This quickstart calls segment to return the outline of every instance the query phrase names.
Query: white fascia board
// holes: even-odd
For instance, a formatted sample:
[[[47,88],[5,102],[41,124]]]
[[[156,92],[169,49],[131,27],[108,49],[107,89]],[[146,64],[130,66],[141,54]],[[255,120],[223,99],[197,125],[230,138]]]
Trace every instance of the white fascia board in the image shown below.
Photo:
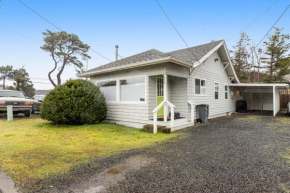
[[[249,83],[238,83],[234,84],[229,84],[229,86],[236,87],[277,87],[288,88],[289,86],[288,84],[280,83],[271,84],[269,83],[257,83],[253,84]]]
[[[146,66],[156,64],[167,62],[171,62],[184,66],[188,67],[192,67],[192,64],[187,62],[182,61],[175,58],[173,58],[169,56],[164,58],[153,60],[143,62],[133,63],[131,64],[118,67],[111,68],[97,71],[85,72],[77,75],[77,77],[88,77],[91,75],[106,73],[116,71],[133,68],[138,67]]]
[[[237,76],[233,65],[228,51],[225,41],[223,41],[223,44],[225,48],[228,59],[233,72],[236,80],[237,80],[238,83],[240,83],[239,78]]]
[[[203,62],[217,50],[223,45],[224,41],[221,42],[210,51],[206,54],[200,59],[197,61],[193,63],[193,66],[194,68],[198,66]]]

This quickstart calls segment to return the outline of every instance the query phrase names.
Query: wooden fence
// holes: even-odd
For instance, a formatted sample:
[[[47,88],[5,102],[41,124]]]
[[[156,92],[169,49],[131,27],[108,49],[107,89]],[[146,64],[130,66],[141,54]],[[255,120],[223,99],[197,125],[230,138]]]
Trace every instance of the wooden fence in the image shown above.
[[[280,90],[280,108],[287,108],[287,104],[289,100],[290,102],[290,89],[282,89],[284,90]]]

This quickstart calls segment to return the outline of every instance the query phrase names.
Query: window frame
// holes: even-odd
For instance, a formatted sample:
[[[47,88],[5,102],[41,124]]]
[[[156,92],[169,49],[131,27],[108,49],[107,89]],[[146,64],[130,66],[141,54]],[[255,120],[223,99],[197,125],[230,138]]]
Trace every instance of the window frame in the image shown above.
[[[224,91],[225,95],[225,100],[228,100],[229,98],[229,89],[230,91],[228,83],[225,83],[225,88],[224,86],[225,92]],[[226,92],[227,94],[227,99],[226,96]],[[227,91],[226,89],[227,87]]]
[[[99,88],[100,90],[100,83],[114,81],[116,81],[116,97],[115,101],[105,101],[108,103],[116,103],[117,101],[118,96],[117,95],[117,91],[118,83],[116,79],[107,79],[109,80],[105,80],[97,81],[96,84]]]
[[[201,78],[197,77],[195,77],[194,80],[194,95],[197,96],[206,96],[206,89],[207,91],[206,87],[207,83],[206,79]],[[200,94],[196,94],[196,84],[195,86],[196,79],[199,79],[200,81]],[[205,90],[204,94],[201,94],[201,81],[203,80],[205,84],[204,89]]]
[[[214,99],[217,100],[219,99],[219,89],[220,91],[219,86],[219,82],[214,82]],[[218,86],[218,90],[216,90],[216,83]],[[215,93],[216,95],[216,91],[218,94],[216,99],[216,97]]]
[[[98,84],[102,82],[112,81],[116,81],[116,100],[114,101],[107,101],[108,104],[147,104],[147,88],[148,76],[146,75],[140,75],[136,76],[126,76],[118,78],[111,79],[107,79],[96,81],[96,85],[100,85]],[[126,101],[121,101],[121,86],[120,81],[126,79],[133,79],[136,78],[144,78],[145,82],[144,81],[145,87],[145,95],[144,97],[145,101],[132,102]]]

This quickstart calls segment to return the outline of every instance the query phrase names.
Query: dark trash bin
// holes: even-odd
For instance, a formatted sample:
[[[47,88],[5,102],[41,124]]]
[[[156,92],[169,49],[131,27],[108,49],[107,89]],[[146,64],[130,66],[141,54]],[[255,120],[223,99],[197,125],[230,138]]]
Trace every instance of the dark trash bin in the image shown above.
[[[205,104],[199,104],[201,105],[197,105],[196,108],[199,115],[199,119],[200,119],[202,123],[206,123],[208,122],[209,110],[209,105]]]
[[[236,103],[236,112],[243,113],[247,113],[247,104],[245,100],[238,100]]]

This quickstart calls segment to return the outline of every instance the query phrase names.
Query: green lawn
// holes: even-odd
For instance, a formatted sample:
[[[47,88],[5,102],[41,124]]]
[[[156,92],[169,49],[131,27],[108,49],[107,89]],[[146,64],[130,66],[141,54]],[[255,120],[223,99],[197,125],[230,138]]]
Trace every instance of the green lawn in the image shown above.
[[[34,119],[20,119],[9,122],[0,119],[0,163],[3,171],[8,173],[16,182],[25,183],[39,179],[43,179],[52,175],[61,174],[70,170],[70,168],[79,164],[87,163],[92,159],[107,156],[121,151],[149,146],[169,139],[178,135],[174,133],[168,135],[161,133],[155,134],[145,133],[138,130],[123,126],[112,124],[105,124],[105,123],[93,125],[73,126],[57,126],[50,123],[39,118]]]

